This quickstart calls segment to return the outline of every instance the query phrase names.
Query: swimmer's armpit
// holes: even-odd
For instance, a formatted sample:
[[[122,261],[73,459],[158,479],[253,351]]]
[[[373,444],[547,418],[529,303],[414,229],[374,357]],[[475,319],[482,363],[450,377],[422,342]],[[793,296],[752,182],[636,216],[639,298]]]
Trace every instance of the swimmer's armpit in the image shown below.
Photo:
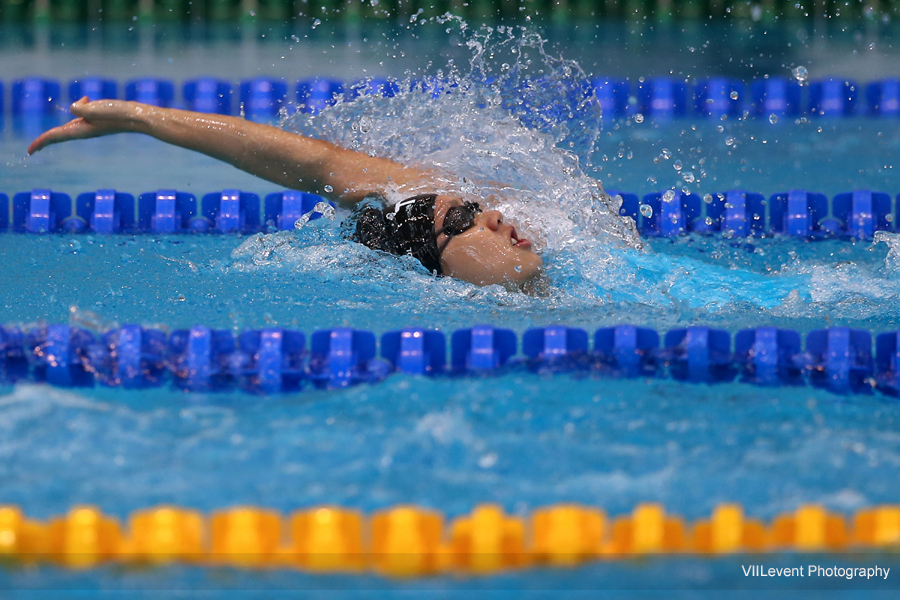
[[[91,102],[85,96],[70,107],[76,118],[39,136],[27,149],[32,154],[50,145],[72,140],[85,139],[126,132],[143,133],[165,142],[205,154],[288,189],[300,189],[327,197],[349,207],[371,194],[387,195],[388,190],[427,186],[432,176],[425,170],[407,167],[390,159],[378,158],[336,146],[328,142],[290,133],[278,128],[234,117],[155,107],[134,102],[114,100],[102,100]]]

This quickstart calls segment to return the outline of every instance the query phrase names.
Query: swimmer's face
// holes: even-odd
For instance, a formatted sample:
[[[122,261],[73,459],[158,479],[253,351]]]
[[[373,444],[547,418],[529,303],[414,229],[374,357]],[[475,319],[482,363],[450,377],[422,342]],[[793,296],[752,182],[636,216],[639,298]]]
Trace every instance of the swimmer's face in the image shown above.
[[[441,256],[441,265],[444,274],[478,285],[488,285],[498,283],[523,283],[538,275],[542,267],[542,259],[533,251],[530,240],[519,237],[513,225],[504,221],[501,213],[494,209],[475,214],[475,225],[461,234],[452,236]],[[463,204],[459,198],[450,196],[438,196],[435,203],[435,231],[441,230],[448,209]],[[437,240],[439,249],[449,238],[442,233]]]

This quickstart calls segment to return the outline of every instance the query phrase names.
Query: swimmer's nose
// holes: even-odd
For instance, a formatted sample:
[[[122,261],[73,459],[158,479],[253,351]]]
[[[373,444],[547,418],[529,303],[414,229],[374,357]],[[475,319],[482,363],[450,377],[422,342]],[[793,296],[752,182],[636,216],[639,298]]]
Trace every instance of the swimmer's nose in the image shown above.
[[[502,214],[496,210],[488,210],[480,214],[484,225],[492,231],[498,231],[503,222]]]

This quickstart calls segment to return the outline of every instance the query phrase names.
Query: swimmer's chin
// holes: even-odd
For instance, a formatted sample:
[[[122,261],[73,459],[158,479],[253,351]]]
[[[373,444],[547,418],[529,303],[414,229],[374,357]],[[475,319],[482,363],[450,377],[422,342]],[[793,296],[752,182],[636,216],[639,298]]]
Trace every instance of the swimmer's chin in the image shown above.
[[[551,294],[551,280],[542,271],[536,275],[523,281],[510,282],[503,286],[510,291],[517,292],[536,297],[549,297]]]
[[[543,265],[531,275],[527,277],[504,278],[500,280],[482,281],[469,281],[467,282],[480,287],[487,287],[493,285],[498,285],[510,292],[515,292],[538,296],[548,295],[551,283],[549,278],[543,273]]]

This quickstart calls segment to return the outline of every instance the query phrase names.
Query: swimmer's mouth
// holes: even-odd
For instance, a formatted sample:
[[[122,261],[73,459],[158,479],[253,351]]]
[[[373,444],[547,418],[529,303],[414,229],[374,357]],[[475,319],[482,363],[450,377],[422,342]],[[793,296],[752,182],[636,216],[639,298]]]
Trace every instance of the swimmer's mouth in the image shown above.
[[[514,227],[510,229],[510,240],[512,246],[528,250],[532,245],[528,239],[524,238],[519,238],[516,231]]]

